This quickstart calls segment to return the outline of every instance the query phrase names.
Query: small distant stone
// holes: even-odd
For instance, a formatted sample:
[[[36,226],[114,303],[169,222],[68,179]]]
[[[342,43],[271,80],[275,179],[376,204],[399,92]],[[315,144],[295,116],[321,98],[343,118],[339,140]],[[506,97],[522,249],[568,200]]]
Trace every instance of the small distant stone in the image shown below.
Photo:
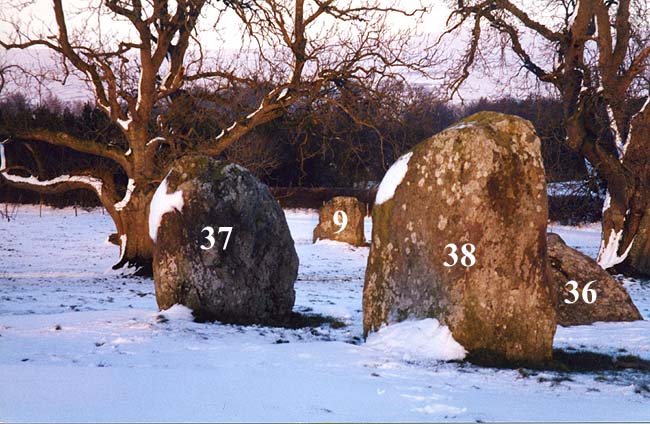
[[[324,239],[338,241],[350,244],[354,246],[365,246],[366,244],[364,233],[364,222],[366,209],[364,204],[354,197],[349,197],[339,196],[333,198],[325,204],[319,211],[319,223],[313,232],[313,242]]]

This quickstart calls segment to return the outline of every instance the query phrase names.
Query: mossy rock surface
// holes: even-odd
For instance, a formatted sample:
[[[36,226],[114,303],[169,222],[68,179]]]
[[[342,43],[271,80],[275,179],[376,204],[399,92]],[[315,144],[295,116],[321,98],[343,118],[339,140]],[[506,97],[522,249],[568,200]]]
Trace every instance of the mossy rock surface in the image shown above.
[[[364,332],[374,331],[384,324],[411,318],[433,317],[449,327],[455,339],[469,351],[488,352],[507,361],[542,362],[552,357],[552,342],[556,327],[555,310],[556,291],[550,284],[547,271],[546,230],[548,216],[545,180],[539,141],[530,122],[513,116],[484,112],[472,116],[419,144],[412,150],[405,175],[391,199],[374,206],[372,244],[367,266],[363,300]],[[469,267],[463,266],[461,249],[466,243],[475,246],[475,264]],[[448,267],[443,264],[454,262],[449,255],[451,242],[457,246],[458,264]]]
[[[563,326],[586,325],[601,321],[634,321],[643,319],[623,285],[617,281],[593,259],[582,253],[566,245],[558,234],[549,233],[547,237],[548,245],[549,264],[551,268],[551,279],[558,293],[558,297],[556,307],[558,324]],[[582,296],[584,290],[588,282],[593,282],[588,288],[595,296],[593,303],[586,303]],[[577,285],[576,292],[580,297],[574,302],[575,295],[571,293],[572,285],[566,285],[570,281],[574,281]]]
[[[188,306],[202,319],[215,319],[225,322],[249,324],[276,321],[291,313],[295,298],[294,284],[298,269],[298,258],[284,213],[268,189],[247,170],[239,166],[222,162],[203,156],[187,156],[175,164],[166,178],[168,195],[182,190],[183,206],[181,211],[172,211],[163,215],[154,245],[154,277],[157,301],[160,308],[165,309],[177,303]],[[210,245],[204,227],[214,228],[214,246],[209,249],[201,249]],[[218,233],[219,227],[232,227],[230,238],[225,249],[226,232]]]

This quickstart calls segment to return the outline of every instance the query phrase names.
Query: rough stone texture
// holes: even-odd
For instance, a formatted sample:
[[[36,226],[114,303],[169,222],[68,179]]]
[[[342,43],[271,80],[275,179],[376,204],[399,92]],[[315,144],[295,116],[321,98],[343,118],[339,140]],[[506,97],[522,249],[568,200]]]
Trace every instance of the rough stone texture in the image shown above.
[[[324,205],[319,211],[319,223],[313,232],[313,241],[320,239],[326,239],[344,242],[356,246],[366,246],[364,234],[365,205],[354,197],[346,197],[340,196],[333,198]],[[343,211],[347,216],[347,224],[341,232],[341,225],[334,224],[334,216],[337,211]],[[338,217],[339,222],[343,222],[341,214]]]
[[[223,163],[204,156],[191,156],[182,159],[175,164],[167,178],[169,194],[182,189],[184,204],[181,214],[176,211],[163,215],[154,246],[154,277],[158,306],[163,310],[177,303],[190,307],[198,317],[234,323],[264,323],[284,317],[291,313],[295,298],[294,284],[298,269],[298,259],[284,213],[265,185],[260,182],[247,170],[236,165]],[[212,249],[204,250],[199,247],[209,245],[202,230],[206,226],[214,227],[216,244]],[[220,227],[234,227],[227,248],[222,250],[227,233],[216,234]]]
[[[546,229],[547,221],[547,201],[539,141],[530,122],[512,116],[485,112],[471,116],[416,146],[408,163],[408,170],[392,199],[374,207],[372,244],[366,272],[363,301],[364,333],[375,330],[383,324],[411,318],[434,317],[449,327],[453,335],[474,357],[509,362],[542,362],[552,358],[552,342],[556,327],[555,314],[556,292],[547,275]],[[476,264],[468,269],[460,264],[447,268],[442,263],[451,260],[445,247],[450,243],[457,244],[459,259],[461,246],[469,242],[476,246]]]
[[[557,314],[557,323],[562,326],[583,325],[599,321],[631,321],[643,319],[641,315],[623,286],[618,282],[606,271],[601,268],[596,261],[580,252],[566,245],[560,236],[550,232],[547,237],[549,262],[552,269],[551,278],[558,291]],[[584,285],[591,281],[597,281],[588,287],[597,292],[596,301],[592,304],[585,303],[581,297],[578,301],[572,304],[565,303],[564,299],[573,300],[574,296],[569,291],[571,287],[565,287],[566,283],[572,280],[579,283],[578,292],[581,296]]]

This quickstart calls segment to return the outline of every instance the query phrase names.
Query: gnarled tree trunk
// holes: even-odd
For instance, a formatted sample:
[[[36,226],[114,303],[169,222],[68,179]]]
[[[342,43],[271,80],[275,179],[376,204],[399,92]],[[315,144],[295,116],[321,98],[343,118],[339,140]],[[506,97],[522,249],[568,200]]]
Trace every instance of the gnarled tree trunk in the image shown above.
[[[603,227],[601,247],[599,254],[599,263],[605,268],[613,267],[616,271],[631,276],[650,276],[650,112],[649,99],[643,109],[634,116],[628,142],[625,148],[622,164],[627,176],[624,181],[625,186],[610,184],[608,192],[609,204],[604,208],[603,217]]]
[[[11,171],[19,171],[24,174],[31,171],[23,166],[8,166],[5,151],[5,141],[0,146],[0,177],[13,187],[31,190],[45,194],[56,194],[78,189],[88,189],[94,192],[114,222],[117,232],[116,244],[120,245],[120,258],[113,268],[117,269],[126,265],[135,268],[135,275],[152,275],[152,241],[149,234],[148,216],[151,199],[159,181],[158,173],[154,172],[152,164],[144,159],[144,151],[121,156],[139,164],[138,173],[134,171],[134,166],[125,161],[127,174],[136,174],[134,178],[130,178],[124,197],[120,201],[117,193],[112,172],[104,169],[91,169],[72,173],[47,180],[42,180],[32,175],[26,176],[18,175]],[[38,133],[32,133],[30,138],[37,139]],[[141,146],[146,143],[140,140]],[[138,141],[130,140],[134,144]]]
[[[152,241],[149,234],[149,226],[148,222],[149,210],[149,205],[153,194],[153,190],[141,189],[136,186],[135,190],[131,193],[129,202],[120,210],[111,215],[113,218],[118,232],[118,236],[120,244],[120,259],[112,268],[117,269],[123,266],[137,267],[136,275],[152,275],[152,270],[151,266],[153,250]]]

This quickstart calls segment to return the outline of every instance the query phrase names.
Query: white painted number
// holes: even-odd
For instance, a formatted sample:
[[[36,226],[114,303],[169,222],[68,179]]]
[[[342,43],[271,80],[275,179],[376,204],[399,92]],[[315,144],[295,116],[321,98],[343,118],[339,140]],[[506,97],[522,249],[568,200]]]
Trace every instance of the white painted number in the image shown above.
[[[455,244],[451,243],[445,246],[445,250],[450,247],[451,251],[448,255],[453,259],[452,263],[450,263],[444,262],[443,265],[447,267],[451,267],[455,265],[458,261],[458,256],[456,255],[457,247]]]
[[[463,266],[468,267],[475,265],[476,259],[474,255],[475,251],[475,246],[470,243],[462,244],[461,251],[463,255],[460,261]],[[443,265],[447,267],[451,267],[457,264],[458,260],[457,249],[458,251],[456,244],[452,243],[445,246],[445,250],[450,249],[450,253],[447,254],[452,258],[452,263],[444,262]]]
[[[219,227],[218,232],[219,233],[223,232],[227,232],[227,234],[223,249],[224,250],[226,250],[233,228],[234,227]]]
[[[596,282],[596,280],[595,280],[588,282],[583,289],[582,296],[583,299],[585,303],[589,304],[593,304],[596,300],[597,296],[597,292],[593,289],[589,288],[592,283]]]
[[[203,227],[202,232],[208,231],[208,235],[204,237],[208,240],[209,244],[210,245],[206,246],[200,245],[201,249],[206,250],[208,250],[214,247],[215,242],[214,235],[214,230],[212,227],[208,226],[204,228]]]
[[[338,234],[344,231],[348,223],[348,219],[347,215],[344,211],[340,210],[339,210],[334,213],[333,217],[333,221],[335,225],[339,226],[339,230],[334,233],[334,234]]]
[[[461,247],[461,252],[463,253],[463,257],[461,259],[461,264],[466,267],[472,267],[476,262],[476,258],[474,257],[475,247],[473,244],[467,243]]]
[[[597,281],[594,280],[587,283],[584,287],[582,291],[582,298],[584,302],[588,304],[592,304],[596,301],[597,297],[597,293],[594,289],[590,289],[591,284]],[[573,304],[577,302],[580,297],[580,294],[578,290],[579,285],[576,281],[572,280],[565,283],[565,287],[567,286],[571,286],[569,291],[573,296],[573,300],[564,299],[565,304]]]
[[[206,250],[212,249],[215,245],[214,232],[214,228],[210,226],[207,226],[202,229],[202,232],[208,231],[208,235],[204,237],[208,240],[208,246],[200,245],[201,249]],[[217,233],[219,234],[223,232],[227,233],[226,239],[222,250],[226,250],[233,228],[234,227],[218,227]]]

